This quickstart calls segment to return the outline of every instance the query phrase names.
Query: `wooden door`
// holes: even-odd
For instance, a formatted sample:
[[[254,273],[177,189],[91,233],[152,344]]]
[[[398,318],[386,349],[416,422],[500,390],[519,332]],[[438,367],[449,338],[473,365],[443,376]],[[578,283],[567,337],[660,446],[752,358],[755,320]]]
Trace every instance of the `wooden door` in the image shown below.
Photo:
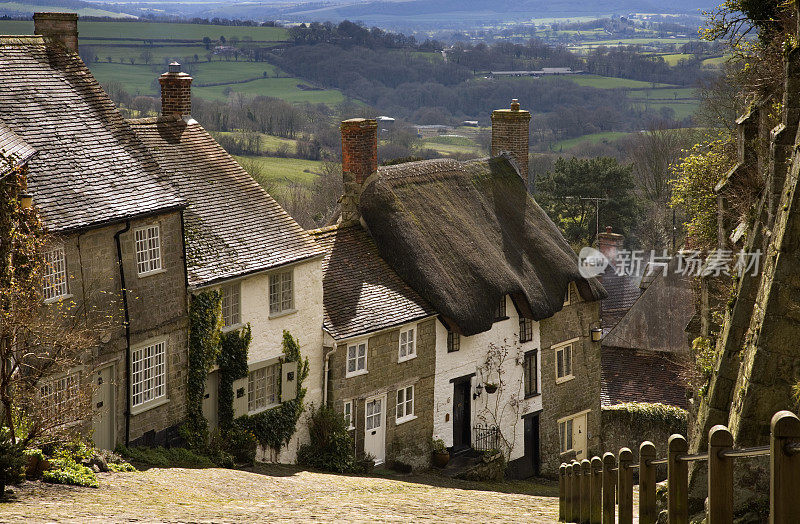
[[[453,450],[459,450],[471,447],[471,380],[464,380],[454,383],[453,408]]]
[[[524,417],[524,458],[522,472],[522,477],[537,476],[540,474],[540,455],[539,432],[539,413]]]
[[[386,397],[383,395],[366,399],[365,404],[365,427],[364,452],[370,454],[374,457],[376,465],[384,462],[385,458],[385,423]]]
[[[114,381],[115,366],[111,365],[104,368],[95,373],[93,379],[93,421],[93,430],[92,437],[96,448],[113,450],[115,446],[114,409]]]
[[[578,416],[573,419],[573,445],[576,455],[576,460],[580,461],[587,457],[587,414],[585,413]]]
[[[209,431],[216,429],[218,425],[218,399],[219,377],[219,372],[215,371],[208,374],[205,382],[204,391],[204,396],[202,404],[202,409],[203,415],[209,423]]]

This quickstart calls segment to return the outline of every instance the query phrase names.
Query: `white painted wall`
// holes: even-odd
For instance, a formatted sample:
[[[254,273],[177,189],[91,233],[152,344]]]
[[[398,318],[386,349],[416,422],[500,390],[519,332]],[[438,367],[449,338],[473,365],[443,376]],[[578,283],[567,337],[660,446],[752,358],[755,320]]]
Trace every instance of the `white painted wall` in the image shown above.
[[[508,404],[513,398],[524,399],[523,366],[517,364],[514,357],[517,351],[522,354],[533,349],[540,348],[539,322],[533,322],[533,337],[531,341],[518,344],[519,316],[510,298],[506,297],[506,308],[508,319],[494,323],[491,330],[469,337],[462,336],[460,351],[447,353],[447,331],[440,321],[436,324],[436,367],[434,393],[434,438],[442,438],[448,447],[453,445],[453,385],[449,380],[473,373],[485,362],[489,344],[513,346],[504,367],[505,373],[503,380],[509,387],[501,396],[500,391],[491,395],[484,391],[476,400],[472,400],[471,422],[474,427],[489,402],[498,415],[501,431],[506,439],[514,443],[509,459],[514,460],[524,455],[524,424],[520,417],[524,414],[542,410],[542,395],[523,401],[521,408],[517,413]],[[498,382],[497,377],[482,377],[477,374],[472,380],[473,394],[478,383]],[[539,387],[541,393],[541,349],[537,355],[537,364]],[[499,408],[494,408],[499,394]]]
[[[281,272],[293,268],[294,298],[295,310],[291,313],[269,318],[269,282],[270,272],[257,274],[241,279],[241,323],[250,323],[252,336],[248,357],[251,369],[258,364],[274,362],[282,355],[282,344],[283,330],[288,330],[299,342],[302,356],[309,358],[309,375],[303,384],[307,391],[304,404],[322,405],[323,359],[323,306],[321,258],[282,267],[274,272]],[[260,452],[258,459],[291,463],[295,462],[296,452],[301,444],[308,441],[306,418],[304,413],[298,422],[297,431],[287,447],[276,457]],[[234,400],[235,417],[247,412],[247,379],[234,382],[234,389],[245,387],[245,398]]]

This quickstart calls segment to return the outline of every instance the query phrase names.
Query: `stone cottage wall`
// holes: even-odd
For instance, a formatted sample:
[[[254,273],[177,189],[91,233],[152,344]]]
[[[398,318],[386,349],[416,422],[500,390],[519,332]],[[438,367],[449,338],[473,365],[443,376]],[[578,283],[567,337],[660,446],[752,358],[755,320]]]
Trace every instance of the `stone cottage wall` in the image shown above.
[[[586,302],[580,297],[574,285],[570,285],[570,303],[554,316],[540,321],[542,365],[541,374],[543,405],[540,421],[540,439],[541,471],[542,475],[555,476],[561,463],[576,458],[574,453],[560,454],[558,419],[589,410],[587,418],[587,447],[589,458],[601,451],[600,427],[601,423],[600,403],[601,355],[599,342],[591,342],[590,327],[599,326],[599,302]],[[573,349],[573,379],[556,384],[555,353],[553,345],[578,337]]]

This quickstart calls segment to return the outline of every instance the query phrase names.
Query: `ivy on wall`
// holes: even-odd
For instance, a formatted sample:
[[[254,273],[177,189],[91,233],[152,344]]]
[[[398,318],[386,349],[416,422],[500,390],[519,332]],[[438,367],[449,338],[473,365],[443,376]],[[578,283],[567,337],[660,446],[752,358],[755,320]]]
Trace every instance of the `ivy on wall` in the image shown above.
[[[206,377],[220,352],[221,314],[221,295],[217,290],[203,292],[191,296],[189,311],[189,359],[187,389],[187,420],[182,434],[190,447],[200,448],[204,446],[208,439],[208,424],[202,413],[202,404]]]
[[[218,422],[220,429],[224,432],[232,427],[234,419],[234,395],[233,384],[235,380],[246,378],[248,374],[248,352],[251,339],[251,330],[248,323],[242,330],[237,330],[222,334],[221,339],[221,350],[217,358],[219,369],[218,404]]]
[[[309,366],[308,359],[302,357],[298,342],[288,331],[284,330],[282,344],[284,356],[280,359],[280,363],[289,362],[297,362],[297,393],[295,399],[284,402],[273,408],[251,416],[246,415],[236,419],[236,423],[253,433],[262,447],[271,449],[276,453],[287,444],[296,431],[297,422],[304,409],[303,403],[306,391],[302,384],[309,374]],[[277,391],[281,391],[282,373],[278,378]]]

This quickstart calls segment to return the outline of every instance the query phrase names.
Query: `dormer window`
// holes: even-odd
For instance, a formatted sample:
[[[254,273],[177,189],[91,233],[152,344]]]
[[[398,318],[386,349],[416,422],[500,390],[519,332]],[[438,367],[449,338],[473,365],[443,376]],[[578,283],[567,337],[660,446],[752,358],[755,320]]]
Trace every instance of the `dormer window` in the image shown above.
[[[520,316],[519,327],[519,338],[521,343],[528,342],[533,340],[533,320]]]
[[[503,320],[507,319],[506,304],[506,298],[504,295],[500,300],[497,307],[495,314],[495,321]]]
[[[452,330],[448,330],[447,335],[447,353],[455,352],[460,350],[460,334]]]
[[[402,362],[416,357],[416,328],[410,328],[409,330],[400,330],[399,341],[399,347],[398,362]]]

